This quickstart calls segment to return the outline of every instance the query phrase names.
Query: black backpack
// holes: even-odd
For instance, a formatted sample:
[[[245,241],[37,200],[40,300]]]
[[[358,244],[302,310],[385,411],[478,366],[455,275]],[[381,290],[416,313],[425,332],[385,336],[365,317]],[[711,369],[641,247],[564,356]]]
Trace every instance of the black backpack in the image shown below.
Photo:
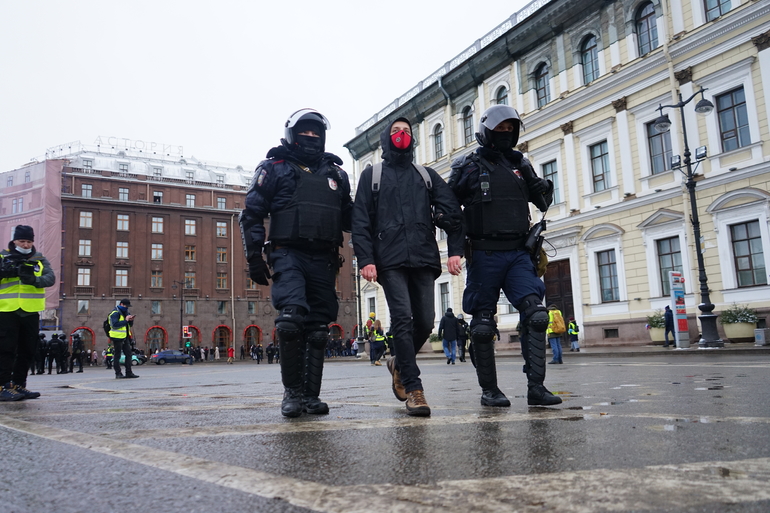
[[[110,335],[109,334],[111,330],[111,326],[109,321],[109,317],[108,319],[104,320],[103,325],[103,329],[105,333],[105,335],[109,338]]]

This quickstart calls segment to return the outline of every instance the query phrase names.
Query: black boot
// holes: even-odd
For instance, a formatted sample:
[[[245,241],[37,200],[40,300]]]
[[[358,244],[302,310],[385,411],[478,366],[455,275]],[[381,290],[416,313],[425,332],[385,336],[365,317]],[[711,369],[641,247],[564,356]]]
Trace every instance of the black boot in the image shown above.
[[[497,385],[496,367],[493,343],[475,343],[475,350],[476,370],[479,384],[482,389],[481,404],[485,406],[506,407],[510,406],[510,402],[507,398],[500,390]]]
[[[283,309],[276,321],[276,330],[280,351],[281,378],[285,389],[281,407],[282,415],[288,417],[298,417],[302,414],[303,408],[302,394],[304,381],[303,377],[304,367],[304,341],[302,335],[301,328],[303,321],[303,316],[297,315],[293,309],[288,307]]]
[[[323,370],[325,349],[328,337],[328,328],[325,324],[307,332],[306,330],[305,339],[307,343],[305,358],[304,378],[303,401],[303,411],[312,414],[329,414],[329,409],[327,403],[323,402],[319,399]]]
[[[522,342],[527,344],[527,349],[523,351],[525,358],[525,370],[528,380],[528,405],[550,406],[562,403],[562,399],[554,395],[544,386],[546,353],[545,344],[545,332],[537,332],[526,329],[526,339]]]

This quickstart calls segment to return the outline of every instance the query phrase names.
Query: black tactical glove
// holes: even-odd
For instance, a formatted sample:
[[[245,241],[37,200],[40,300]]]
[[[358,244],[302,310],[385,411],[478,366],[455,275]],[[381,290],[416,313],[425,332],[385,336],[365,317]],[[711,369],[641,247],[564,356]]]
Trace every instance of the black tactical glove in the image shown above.
[[[462,219],[459,213],[455,215],[440,213],[442,212],[436,212],[434,215],[434,222],[435,226],[447,232],[452,232],[460,227]]]
[[[255,254],[248,260],[249,268],[249,275],[252,280],[258,284],[267,286],[269,283],[268,281],[271,277],[268,267],[261,254]]]
[[[26,285],[35,285],[36,281],[36,277],[34,274],[34,269],[32,265],[22,264],[18,266],[18,272],[19,278],[22,283]]]
[[[538,178],[532,178],[527,184],[528,188],[532,194],[544,194],[548,189],[549,185],[547,180]]]

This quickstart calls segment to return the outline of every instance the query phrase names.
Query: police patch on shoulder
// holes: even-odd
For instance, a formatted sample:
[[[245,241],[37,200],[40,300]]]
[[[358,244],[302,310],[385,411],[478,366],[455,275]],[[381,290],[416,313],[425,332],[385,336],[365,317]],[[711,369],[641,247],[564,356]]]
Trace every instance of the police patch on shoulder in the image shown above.
[[[338,187],[337,182],[332,178],[328,178],[328,180],[329,186],[331,190],[336,191]]]
[[[257,186],[261,186],[262,185],[267,174],[267,170],[263,168],[262,168],[257,178]]]

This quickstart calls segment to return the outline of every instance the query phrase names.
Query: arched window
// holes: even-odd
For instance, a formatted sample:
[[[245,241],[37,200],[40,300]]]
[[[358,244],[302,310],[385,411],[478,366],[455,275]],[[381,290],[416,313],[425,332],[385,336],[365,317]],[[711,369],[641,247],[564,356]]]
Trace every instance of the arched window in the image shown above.
[[[638,39],[639,51],[639,55],[644,55],[657,48],[658,44],[657,27],[654,6],[649,2],[641,6],[637,12],[636,21],[636,28]]]
[[[152,326],[148,331],[146,336],[146,340],[147,348],[150,354],[154,354],[156,350],[160,350],[167,347],[166,333],[164,329],[158,326]]]
[[[262,341],[262,331],[259,326],[255,325],[250,325],[245,329],[244,334],[244,340],[247,347],[255,346]]]
[[[498,88],[495,101],[499,105],[508,105],[508,94],[509,92],[506,86]]]
[[[550,101],[549,78],[549,68],[547,63],[543,63],[538,66],[535,74],[537,105],[538,108],[545,106]]]
[[[472,143],[474,139],[473,120],[472,110],[471,110],[470,106],[463,108],[462,115],[463,133],[465,145]]]
[[[437,160],[444,156],[443,133],[443,127],[439,124],[434,127],[433,133],[434,141],[434,147],[435,159]]]
[[[215,346],[220,348],[220,352],[224,348],[229,347],[231,340],[231,330],[228,326],[220,325],[215,328],[213,335],[213,342]]]
[[[331,324],[329,328],[329,333],[330,337],[334,340],[341,339],[344,337],[344,331],[340,325],[336,324]]]
[[[585,39],[581,46],[581,63],[583,67],[583,74],[584,84],[587,84],[595,80],[599,77],[599,67],[597,42],[595,36],[591,35]]]

